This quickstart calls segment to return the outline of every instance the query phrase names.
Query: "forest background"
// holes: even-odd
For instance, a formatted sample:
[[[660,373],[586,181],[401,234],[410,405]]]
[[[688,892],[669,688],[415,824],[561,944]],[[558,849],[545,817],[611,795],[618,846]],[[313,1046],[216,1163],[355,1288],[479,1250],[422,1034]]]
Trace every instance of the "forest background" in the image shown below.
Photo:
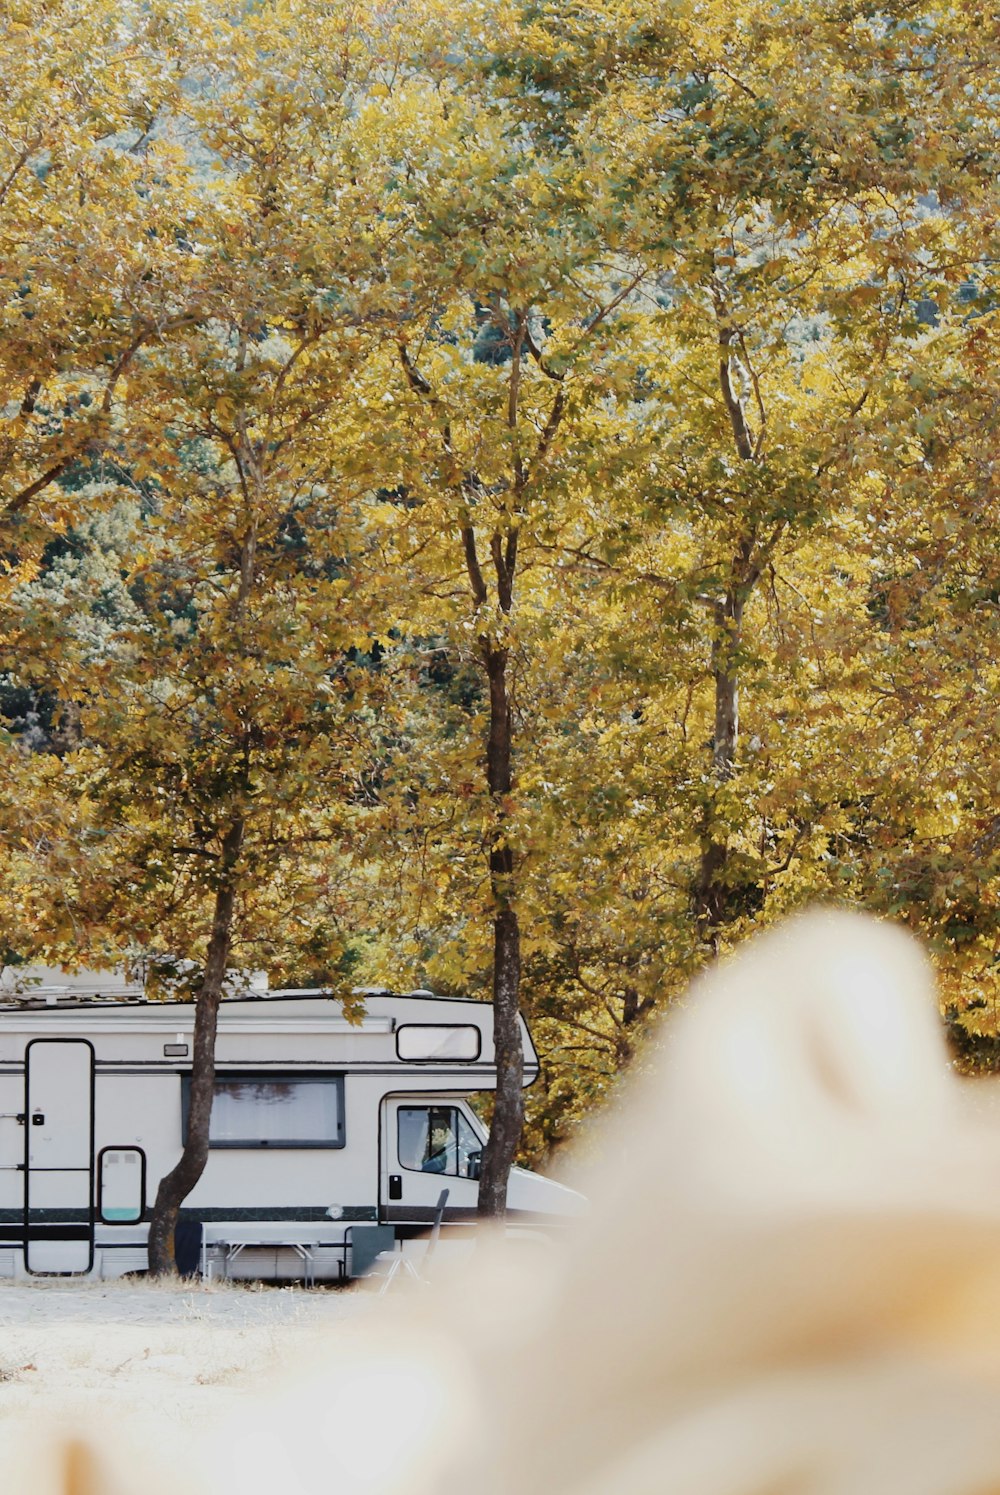
[[[381,5],[302,0],[6,0],[0,32],[0,961],[96,966],[128,960],[217,996],[227,968],[266,968],[274,985],[328,984],[356,1011],[355,986],[384,985],[495,998],[506,1074],[517,1080],[516,1011],[527,1014],[544,1060],[519,1155],[536,1163],[574,1131],[640,1051],[644,1029],[707,960],[800,904],[819,899],[856,903],[919,929],[937,962],[945,1011],[968,1064],[994,1060],[1000,955],[998,342],[998,21],[984,4],[732,0],[425,0]],[[521,1133],[516,1082],[501,1127],[511,1154]]]

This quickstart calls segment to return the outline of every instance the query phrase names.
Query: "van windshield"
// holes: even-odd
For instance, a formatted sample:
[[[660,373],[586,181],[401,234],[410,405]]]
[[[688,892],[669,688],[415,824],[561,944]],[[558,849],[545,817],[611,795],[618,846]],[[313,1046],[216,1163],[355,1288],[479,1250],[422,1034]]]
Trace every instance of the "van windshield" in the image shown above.
[[[398,1108],[398,1153],[400,1165],[407,1169],[475,1179],[479,1178],[483,1145],[464,1114],[455,1106],[436,1105]]]

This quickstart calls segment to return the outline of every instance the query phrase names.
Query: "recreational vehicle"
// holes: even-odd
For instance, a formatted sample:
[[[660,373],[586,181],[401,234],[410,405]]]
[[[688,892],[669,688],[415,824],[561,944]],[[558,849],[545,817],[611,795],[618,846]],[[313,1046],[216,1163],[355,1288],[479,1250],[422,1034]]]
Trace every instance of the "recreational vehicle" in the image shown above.
[[[446,1187],[445,1230],[474,1219],[485,1130],[467,1097],[496,1086],[492,1006],[428,993],[366,992],[361,1022],[351,1023],[331,995],[315,990],[268,991],[248,986],[220,1004],[209,1162],[180,1215],[178,1263],[214,1275],[339,1282],[359,1273],[374,1253],[427,1231]],[[43,1274],[115,1276],[146,1269],[149,1212],[158,1182],[181,1154],[190,1078],[194,1010],[192,1002],[150,1000],[120,977],[60,978],[11,992],[0,989],[0,1276]],[[513,1170],[508,1197],[511,1220],[549,1225],[578,1212],[582,1201],[572,1190],[522,1169]],[[538,1074],[538,1057],[527,1029],[522,1025],[526,1084]]]

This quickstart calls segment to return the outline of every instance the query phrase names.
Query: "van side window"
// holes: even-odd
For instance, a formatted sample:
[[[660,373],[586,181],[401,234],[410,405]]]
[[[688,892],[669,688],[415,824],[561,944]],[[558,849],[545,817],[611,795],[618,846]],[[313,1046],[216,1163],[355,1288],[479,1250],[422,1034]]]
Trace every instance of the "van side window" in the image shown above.
[[[424,1106],[400,1107],[397,1112],[398,1124],[397,1148],[400,1165],[406,1169],[474,1179],[480,1176],[482,1145],[463,1113],[456,1106]]]
[[[141,1221],[145,1206],[146,1162],[143,1150],[130,1145],[121,1148],[105,1147],[98,1154],[98,1190],[99,1212],[102,1223],[125,1224]]]
[[[342,1075],[248,1072],[217,1074],[211,1115],[209,1144],[211,1148],[339,1148],[345,1146],[343,1079]],[[182,1091],[183,1128],[186,1135],[191,1080],[186,1076]]]

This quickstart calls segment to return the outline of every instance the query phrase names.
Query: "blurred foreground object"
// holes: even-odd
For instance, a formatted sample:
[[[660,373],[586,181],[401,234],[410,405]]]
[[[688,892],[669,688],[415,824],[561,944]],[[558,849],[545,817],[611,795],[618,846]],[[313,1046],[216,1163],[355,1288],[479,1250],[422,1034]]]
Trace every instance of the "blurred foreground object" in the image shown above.
[[[915,945],[899,931],[856,916],[812,913],[762,937],[699,981],[609,1126],[599,1165],[585,1185],[594,1211],[563,1249],[483,1243],[473,1266],[432,1292],[388,1298],[295,1381],[247,1407],[192,1455],[190,1468],[152,1447],[87,1472],[86,1495],[140,1495],[184,1481],[190,1491],[356,1495],[661,1495],[806,1495],[984,1495],[1000,1489],[1000,1131],[975,1119],[948,1064],[929,968]],[[13,1495],[44,1495],[50,1485],[42,1478],[4,1486]]]

